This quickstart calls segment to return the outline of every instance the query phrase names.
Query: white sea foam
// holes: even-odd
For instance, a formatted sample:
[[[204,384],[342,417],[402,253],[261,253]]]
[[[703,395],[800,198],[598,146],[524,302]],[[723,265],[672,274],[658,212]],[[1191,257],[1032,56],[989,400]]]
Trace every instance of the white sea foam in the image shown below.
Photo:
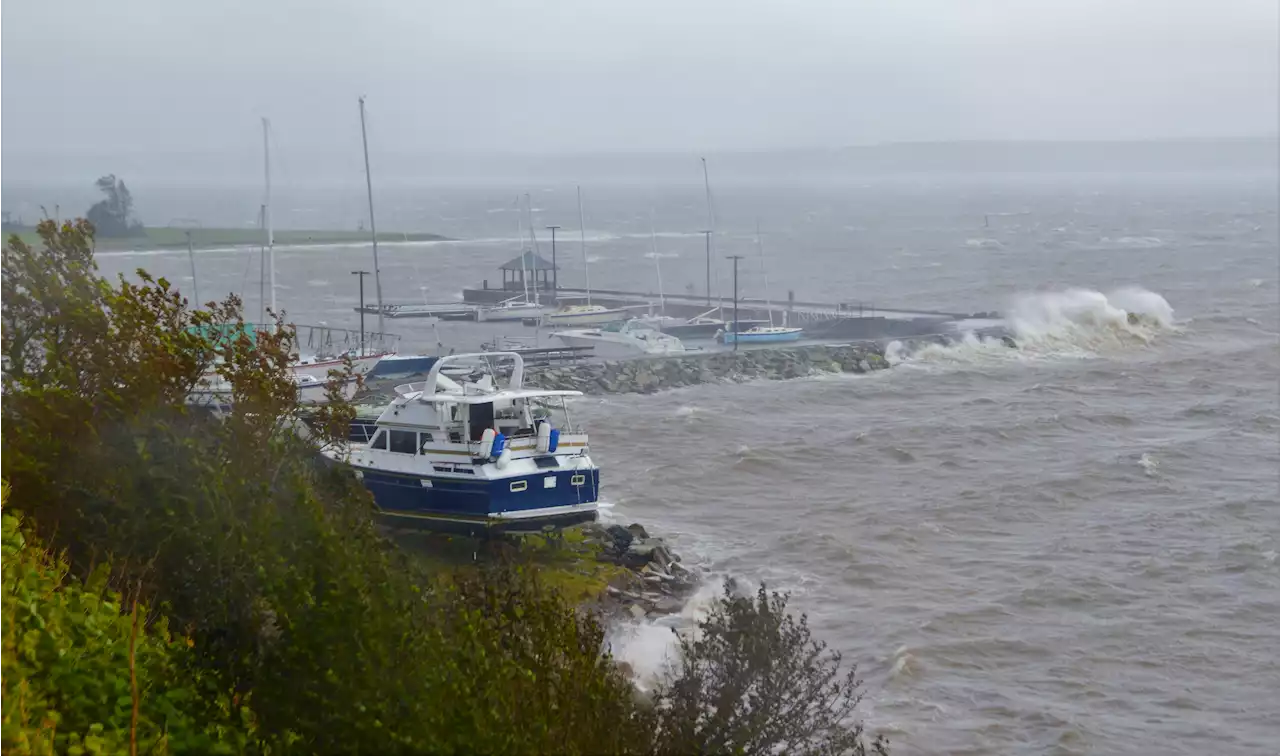
[[[1138,287],[1124,287],[1108,294],[1086,289],[1074,289],[1025,295],[1016,298],[1006,317],[1021,348],[1043,352],[1056,351],[1094,353],[1110,349],[1149,343],[1158,336],[1174,329],[1173,309],[1161,295]]]
[[[886,347],[885,357],[892,364],[912,363],[921,364],[932,363],[1013,362],[1069,357],[1085,358],[1150,344],[1161,336],[1176,331],[1173,309],[1161,295],[1138,287],[1125,287],[1106,294],[1096,291],[1078,288],[1021,295],[1015,298],[1007,310],[1005,320],[1019,348],[1011,350],[1001,338],[979,336],[967,331],[958,341],[948,344],[930,344],[915,349],[895,340]]]
[[[611,628],[607,641],[615,658],[630,665],[635,675],[635,683],[642,691],[651,688],[678,658],[678,637],[673,630],[682,633],[695,632],[699,622],[705,619],[710,608],[721,595],[721,585],[718,580],[710,579],[705,581],[686,602],[680,613],[649,619],[619,623]]]

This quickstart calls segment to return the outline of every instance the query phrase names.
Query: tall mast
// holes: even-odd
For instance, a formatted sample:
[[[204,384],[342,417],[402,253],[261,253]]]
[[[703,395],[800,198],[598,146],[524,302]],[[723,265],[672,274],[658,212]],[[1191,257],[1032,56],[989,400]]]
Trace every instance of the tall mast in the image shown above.
[[[516,201],[518,220],[518,248],[520,252],[521,268],[523,291],[524,296],[523,299],[524,303],[528,303],[529,299],[529,295],[526,260],[525,257],[526,253],[523,224],[523,210],[521,199],[518,194]]]
[[[365,112],[365,99],[362,95],[359,99],[359,106],[361,122],[363,151],[366,171],[366,178],[374,268],[375,283],[378,312],[378,326],[379,334],[385,333],[384,320],[384,309],[378,255],[377,236],[368,148]]]
[[[268,118],[262,117],[264,152],[265,198],[263,209],[263,223],[265,230],[266,251],[268,262],[270,309],[274,317],[278,315],[276,296],[276,270],[275,265],[273,223],[271,213],[271,175],[269,141],[269,133],[270,123]]]
[[[768,280],[761,237],[759,220],[757,217],[756,224],[756,243],[759,256],[767,310],[769,314],[771,328],[774,324],[772,307],[769,292]]]
[[[707,215],[706,238],[706,302],[709,306],[711,300],[711,268],[712,238],[715,230],[708,170],[706,159],[702,156],[701,161],[704,174],[704,183]]]
[[[265,296],[266,266],[266,247],[264,243],[260,250],[260,273],[259,280],[260,284],[259,299],[259,303],[260,313],[258,322],[265,322],[265,314],[266,300]],[[260,230],[265,228],[265,213],[266,205],[260,206],[259,223]]]
[[[535,255],[534,261],[535,267],[533,272],[534,284],[534,305],[540,305],[539,290],[540,287],[537,273],[536,262],[540,257],[540,252],[537,241],[532,214],[531,200],[530,196],[527,192],[525,195],[525,201],[528,212],[529,228],[529,233],[532,249]],[[528,298],[526,294],[526,302]]]
[[[654,212],[651,208],[651,239],[652,255],[654,259],[657,277],[659,300],[660,298],[660,313],[665,316],[665,298],[663,290],[663,284],[660,263],[660,256],[658,250],[656,236],[656,230],[654,220]]]
[[[587,295],[587,305],[592,304],[589,271],[589,263],[587,257],[585,242],[585,225],[583,209],[581,188],[579,184],[577,188],[577,193],[578,207],[580,219],[580,241],[584,264],[585,283]]]

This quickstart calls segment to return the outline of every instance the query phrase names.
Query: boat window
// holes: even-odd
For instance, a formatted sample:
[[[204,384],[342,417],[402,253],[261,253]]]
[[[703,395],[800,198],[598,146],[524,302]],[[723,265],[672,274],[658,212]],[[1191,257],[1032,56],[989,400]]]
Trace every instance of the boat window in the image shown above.
[[[390,430],[389,450],[396,453],[413,454],[417,453],[416,433],[412,431]]]
[[[469,416],[471,441],[480,441],[485,430],[493,426],[495,415],[493,402],[486,402],[469,405]]]
[[[449,431],[449,441],[452,443],[462,443],[462,437],[460,432],[456,431]]]
[[[385,450],[386,448],[387,434],[385,430],[379,430],[372,441],[369,445],[369,449],[374,449]]]
[[[433,442],[433,437],[431,433],[427,432],[421,432],[419,435],[419,453],[426,453],[426,445]]]
[[[510,484],[510,488],[511,492],[522,492],[526,490],[528,485],[527,481],[522,480],[520,481],[515,481]]]

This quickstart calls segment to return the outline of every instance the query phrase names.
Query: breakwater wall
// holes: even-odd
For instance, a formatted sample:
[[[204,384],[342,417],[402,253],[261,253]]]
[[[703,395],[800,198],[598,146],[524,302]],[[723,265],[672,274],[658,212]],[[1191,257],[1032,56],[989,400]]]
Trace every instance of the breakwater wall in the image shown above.
[[[784,380],[825,373],[864,373],[889,367],[882,346],[875,344],[859,345],[819,345],[704,353],[691,352],[680,355],[529,369],[525,379],[527,385],[539,388],[577,390],[590,394],[652,393],[672,388],[710,383],[737,382],[761,379]]]

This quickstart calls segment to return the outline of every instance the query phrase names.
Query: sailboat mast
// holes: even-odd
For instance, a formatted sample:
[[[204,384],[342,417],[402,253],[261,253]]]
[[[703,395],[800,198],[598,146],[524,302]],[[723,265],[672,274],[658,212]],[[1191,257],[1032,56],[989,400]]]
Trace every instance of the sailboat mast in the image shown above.
[[[714,231],[714,220],[711,199],[711,192],[709,182],[709,176],[706,159],[702,156],[701,161],[704,174],[704,184],[707,214],[706,241],[706,302],[709,306],[711,299],[711,272],[712,238]]]
[[[663,290],[663,284],[660,263],[660,256],[658,251],[654,218],[654,212],[651,208],[651,244],[657,277],[658,289],[660,304],[660,313],[665,316],[665,298]]]
[[[523,291],[523,302],[528,303],[529,299],[529,295],[523,222],[523,210],[520,196],[518,195],[516,199],[518,222],[518,247],[520,254]]]
[[[268,118],[262,117],[264,153],[265,198],[263,208],[263,224],[265,228],[266,251],[268,264],[270,307],[273,317],[278,316],[276,297],[276,272],[274,252],[274,242],[273,225],[271,213],[271,174],[269,140],[269,133],[270,123]]]
[[[756,224],[756,243],[759,256],[765,296],[766,306],[769,316],[771,328],[774,324],[772,307],[769,292],[768,279],[765,265],[764,254],[761,237],[759,220],[757,217]]]
[[[368,146],[365,113],[365,99],[362,95],[358,100],[361,122],[363,153],[366,172],[367,195],[369,208],[370,224],[374,269],[376,295],[378,311],[378,326],[379,334],[385,333],[384,316],[385,311],[382,292],[378,255],[377,236]]]
[[[577,186],[577,193],[578,207],[580,219],[580,242],[584,263],[584,269],[585,283],[587,295],[587,304],[592,305],[589,271],[589,262],[587,256],[585,241],[585,225],[583,209],[581,186]]]
[[[259,322],[265,322],[265,311],[266,303],[265,294],[266,270],[266,245],[264,244],[260,249],[260,273],[259,280],[260,284],[259,297],[259,305],[260,309]],[[266,205],[260,206],[259,221],[260,230],[265,228],[265,223]]]
[[[529,232],[532,250],[535,255],[535,266],[536,260],[540,259],[540,251],[538,247],[532,213],[531,200],[530,196],[527,192],[525,195],[525,201],[528,212],[529,228]],[[540,289],[536,266],[534,272],[534,297],[533,301],[535,305],[540,305],[539,288]],[[526,294],[526,301],[529,299]]]

